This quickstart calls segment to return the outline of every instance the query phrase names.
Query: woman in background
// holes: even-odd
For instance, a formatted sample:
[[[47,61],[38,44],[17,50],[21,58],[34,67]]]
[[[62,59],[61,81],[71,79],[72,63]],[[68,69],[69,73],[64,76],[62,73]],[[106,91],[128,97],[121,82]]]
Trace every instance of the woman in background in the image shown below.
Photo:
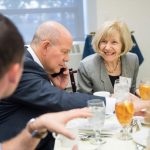
[[[134,54],[129,52],[131,49],[133,45],[131,37],[131,34],[127,26],[124,22],[117,20],[113,21],[105,22],[101,28],[97,31],[92,41],[92,45],[96,53],[89,56],[82,60],[79,67],[78,72],[77,78],[78,80],[78,91],[81,92],[89,93],[93,93],[97,91],[107,91],[111,93],[115,92],[114,91],[113,89],[115,80],[119,78],[119,76],[122,76],[127,77],[132,79],[131,84],[130,92],[134,94],[136,89],[136,81],[139,68],[139,66],[138,57]]]

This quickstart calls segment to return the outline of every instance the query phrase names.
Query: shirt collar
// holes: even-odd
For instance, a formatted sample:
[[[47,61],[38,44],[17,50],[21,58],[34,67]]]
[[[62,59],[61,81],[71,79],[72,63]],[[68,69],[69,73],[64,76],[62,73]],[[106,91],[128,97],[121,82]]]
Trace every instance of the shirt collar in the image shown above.
[[[33,58],[36,63],[38,64],[44,69],[43,65],[42,64],[34,51],[30,46],[29,44],[27,47],[27,49]],[[50,82],[52,85],[54,84],[50,81]]]
[[[39,64],[44,70],[44,68],[38,57],[34,51],[30,46],[30,44],[27,48],[27,49],[33,58],[36,63]]]

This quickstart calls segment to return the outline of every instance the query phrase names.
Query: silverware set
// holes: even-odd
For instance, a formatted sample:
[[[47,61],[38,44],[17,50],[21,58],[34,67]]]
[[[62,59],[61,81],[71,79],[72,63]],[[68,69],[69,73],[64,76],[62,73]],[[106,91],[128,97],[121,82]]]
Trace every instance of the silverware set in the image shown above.
[[[91,139],[95,138],[95,135],[93,131],[92,130],[88,131],[90,130],[80,130],[79,133],[79,138],[83,141],[89,141]],[[108,132],[102,131],[100,135],[102,139],[103,138],[107,138],[113,136],[113,134]]]

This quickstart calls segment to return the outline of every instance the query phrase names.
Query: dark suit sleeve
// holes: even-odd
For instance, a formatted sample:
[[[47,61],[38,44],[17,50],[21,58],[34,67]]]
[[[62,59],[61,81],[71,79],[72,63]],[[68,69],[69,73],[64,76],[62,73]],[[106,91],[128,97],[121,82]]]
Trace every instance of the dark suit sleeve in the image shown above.
[[[85,107],[87,104],[87,100],[92,99],[97,97],[95,96],[86,94],[76,93],[68,93],[65,91],[53,86],[49,81],[47,74],[44,71],[39,65],[32,60],[26,58],[25,61],[24,66],[24,70],[22,78],[16,91],[13,96],[11,96],[10,100],[24,105],[28,105],[30,107],[41,109],[45,111],[55,111],[68,110],[74,108],[78,108]],[[104,100],[104,98],[101,99]]]

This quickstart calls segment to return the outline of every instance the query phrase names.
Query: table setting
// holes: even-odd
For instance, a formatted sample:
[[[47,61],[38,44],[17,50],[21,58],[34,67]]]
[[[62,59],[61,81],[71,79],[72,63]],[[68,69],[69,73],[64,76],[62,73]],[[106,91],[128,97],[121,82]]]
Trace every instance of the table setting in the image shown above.
[[[141,125],[141,129],[136,131],[136,129],[133,130],[133,133],[131,133],[132,139],[130,140],[120,140],[118,137],[119,132],[120,134],[121,128],[122,128],[117,119],[115,114],[108,117],[109,116],[106,116],[104,126],[102,129],[101,133],[101,137],[104,141],[101,145],[101,150],[108,150],[112,149],[119,150],[127,150],[125,149],[132,150],[145,150],[145,148],[147,141],[148,132],[149,128],[146,126]],[[98,147],[94,143],[95,138],[93,130],[89,127],[88,119],[74,119],[76,120],[73,120],[67,125],[71,124],[75,124],[73,125],[78,126],[78,141],[76,141],[78,146],[78,150],[82,150],[86,149],[87,150],[94,150]],[[63,146],[61,139],[58,137],[56,139],[55,146],[54,150],[71,150],[71,148],[73,145],[73,143],[68,143],[68,145],[67,146]],[[134,126],[134,128],[139,128],[135,126]],[[136,147],[138,146],[139,148]],[[142,141],[141,139],[142,137]]]
[[[77,145],[78,150],[109,150],[113,149],[118,150],[150,150],[150,136],[150,122],[145,119],[144,117],[140,116],[134,116],[134,108],[132,98],[129,93],[129,88],[131,83],[130,79],[126,80],[125,78],[121,78],[121,80],[116,82],[114,88],[114,94],[115,98],[111,96],[109,92],[105,91],[101,91],[94,93],[94,95],[103,96],[108,100],[112,102],[111,105],[106,108],[103,101],[99,99],[94,99],[87,101],[87,105],[92,113],[94,117],[87,119],[76,119],[71,121],[67,124],[66,128],[70,129],[74,133],[75,130],[76,140],[73,142],[67,141],[68,143],[64,145],[64,140],[62,140],[62,136],[57,135],[54,150],[72,150],[73,145]]]

